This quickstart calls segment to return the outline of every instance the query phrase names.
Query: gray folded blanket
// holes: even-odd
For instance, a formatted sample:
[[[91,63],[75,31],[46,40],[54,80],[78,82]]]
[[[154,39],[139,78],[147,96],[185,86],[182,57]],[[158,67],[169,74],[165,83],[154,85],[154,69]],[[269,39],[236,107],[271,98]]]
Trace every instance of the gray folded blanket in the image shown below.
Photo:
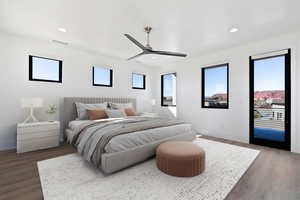
[[[114,137],[120,135],[127,134],[133,132],[156,128],[171,126],[185,123],[176,119],[157,118],[143,117],[130,117],[128,118],[115,118],[104,120],[94,121],[90,121],[82,124],[75,130],[75,134],[73,138],[71,143],[76,147],[78,152],[83,156],[85,160],[89,161],[97,167],[101,167],[101,157],[104,152],[105,154],[105,147],[110,141]]]

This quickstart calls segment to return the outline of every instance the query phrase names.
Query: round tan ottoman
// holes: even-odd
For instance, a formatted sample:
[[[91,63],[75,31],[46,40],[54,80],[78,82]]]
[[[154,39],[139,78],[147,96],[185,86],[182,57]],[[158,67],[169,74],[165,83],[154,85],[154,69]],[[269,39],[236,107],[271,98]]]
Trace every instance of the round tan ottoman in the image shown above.
[[[173,176],[186,177],[190,177],[198,175],[204,171],[205,167],[205,152],[202,148],[195,144],[191,142],[186,142],[174,141],[172,142],[166,142],[159,145],[156,151],[156,162],[157,166],[161,171],[165,173]]]

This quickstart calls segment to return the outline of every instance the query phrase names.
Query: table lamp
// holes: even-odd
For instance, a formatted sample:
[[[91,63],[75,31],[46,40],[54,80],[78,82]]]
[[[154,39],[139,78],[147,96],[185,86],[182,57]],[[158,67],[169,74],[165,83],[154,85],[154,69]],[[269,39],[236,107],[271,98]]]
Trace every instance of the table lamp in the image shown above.
[[[34,108],[44,107],[43,106],[43,99],[41,98],[22,98],[21,101],[21,107],[24,108],[30,108],[30,113],[28,117],[27,117],[23,123],[27,123],[31,121],[34,122],[38,122],[38,121],[34,115]]]

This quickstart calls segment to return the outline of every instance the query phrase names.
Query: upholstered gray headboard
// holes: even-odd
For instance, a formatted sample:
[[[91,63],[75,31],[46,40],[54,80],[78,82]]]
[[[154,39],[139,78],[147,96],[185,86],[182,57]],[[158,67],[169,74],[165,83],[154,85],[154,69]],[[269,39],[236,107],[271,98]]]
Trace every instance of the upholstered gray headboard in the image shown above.
[[[64,106],[63,121],[64,131],[67,127],[69,122],[76,119],[77,118],[77,114],[76,109],[75,102],[77,102],[89,104],[102,103],[106,102],[119,103],[132,103],[135,109],[136,109],[136,99],[132,98],[120,98],[100,97],[65,97],[64,99],[64,103],[63,108]]]

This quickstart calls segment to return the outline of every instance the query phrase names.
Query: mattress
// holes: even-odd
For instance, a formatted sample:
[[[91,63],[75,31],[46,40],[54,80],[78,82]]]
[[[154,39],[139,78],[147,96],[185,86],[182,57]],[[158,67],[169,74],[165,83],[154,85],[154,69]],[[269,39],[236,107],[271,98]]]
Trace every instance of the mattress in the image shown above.
[[[109,143],[106,145],[105,150],[106,153],[112,153],[126,151],[132,149],[151,143],[162,140],[169,137],[171,138],[179,135],[183,133],[189,132],[193,131],[190,124],[180,124],[178,125],[170,126],[159,128],[150,129],[141,131],[134,132],[117,136],[111,139]],[[82,123],[86,122],[86,120],[75,120],[77,121],[72,121],[69,123],[69,127],[66,131],[66,134],[69,142],[71,141],[74,135],[74,129]]]

